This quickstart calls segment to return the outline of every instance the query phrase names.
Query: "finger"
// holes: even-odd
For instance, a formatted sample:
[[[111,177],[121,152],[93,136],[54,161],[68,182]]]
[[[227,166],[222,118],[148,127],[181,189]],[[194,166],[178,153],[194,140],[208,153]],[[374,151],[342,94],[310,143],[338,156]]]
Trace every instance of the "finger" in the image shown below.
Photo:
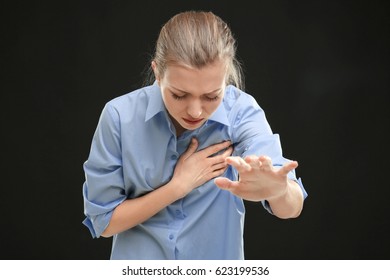
[[[253,155],[248,155],[250,156],[246,156],[244,159],[247,164],[251,165],[252,168],[256,168],[259,169],[261,165],[260,161],[259,163],[259,158],[257,156]]]
[[[227,167],[225,167],[227,166],[223,167],[219,169],[214,170],[211,174],[212,174],[211,178],[209,180],[213,178],[215,178],[221,176],[226,171]]]
[[[209,157],[227,148],[231,145],[231,141],[224,141],[224,142],[212,145],[202,150],[201,153],[203,153],[205,157]]]
[[[296,161],[290,161],[292,162],[288,162],[281,167],[278,171],[279,174],[286,175],[291,171],[296,168],[298,167],[298,162]]]
[[[233,151],[233,147],[231,144],[223,153],[222,155],[224,159],[225,158],[232,155]]]
[[[209,173],[205,174],[204,180],[205,179],[206,181],[213,180],[211,179],[216,178],[220,176],[226,171],[226,167],[223,168],[214,170],[215,171],[210,171]]]
[[[226,158],[226,163],[227,163],[237,169],[238,172],[242,172],[249,171],[251,170],[251,166],[247,163],[240,157],[236,156],[231,156]]]
[[[258,159],[260,163],[260,166],[264,169],[270,169],[274,166],[272,166],[272,161],[270,157],[266,156],[260,156]]]
[[[246,156],[244,159],[246,163],[247,162],[249,164],[255,162],[253,161],[257,161],[258,157],[254,155],[248,155],[250,156]]]
[[[198,146],[198,142],[196,138],[192,138],[190,143],[187,149],[183,155],[184,155],[184,158],[188,158],[188,156],[192,155],[196,150]]]
[[[225,159],[232,154],[233,150],[233,147],[231,146],[229,146],[222,154],[212,157],[209,158],[213,160],[211,161],[215,164],[222,162],[226,163],[225,162]]]
[[[220,162],[213,165],[212,168],[214,170],[226,169],[228,165],[227,164],[224,160],[223,162]]]
[[[224,177],[219,177],[215,179],[214,178],[214,183],[220,188],[226,190],[230,190],[234,189],[237,184],[237,182],[236,181],[232,181]]]

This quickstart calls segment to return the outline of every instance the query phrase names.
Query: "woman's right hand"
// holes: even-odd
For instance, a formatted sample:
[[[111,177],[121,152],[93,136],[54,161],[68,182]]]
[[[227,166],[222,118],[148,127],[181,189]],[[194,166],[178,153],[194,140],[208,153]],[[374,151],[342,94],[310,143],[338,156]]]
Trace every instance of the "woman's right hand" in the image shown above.
[[[233,153],[233,149],[230,141],[226,141],[221,143],[215,144],[199,151],[196,151],[198,147],[198,142],[196,138],[193,137],[186,151],[181,156],[178,161],[174,171],[173,177],[171,181],[175,181],[181,189],[181,197],[183,197],[196,188],[208,181],[223,174],[228,166],[224,160]],[[213,155],[224,150],[221,154]]]
[[[165,185],[140,197],[128,199],[116,207],[109,224],[102,234],[103,237],[108,237],[133,227],[147,220],[167,206],[180,198],[184,197],[192,190],[210,180],[223,174],[228,166],[224,159],[231,155],[233,150],[230,141],[228,141],[210,146],[200,151],[196,151],[198,147],[198,140],[192,139],[190,144],[187,149],[181,156],[178,161],[174,171],[173,178]],[[221,155],[212,156],[220,151]]]

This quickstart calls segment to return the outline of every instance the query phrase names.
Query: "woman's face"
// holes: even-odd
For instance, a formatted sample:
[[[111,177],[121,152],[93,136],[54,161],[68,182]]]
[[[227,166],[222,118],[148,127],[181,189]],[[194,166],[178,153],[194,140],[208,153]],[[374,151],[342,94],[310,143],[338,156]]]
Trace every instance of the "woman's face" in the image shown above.
[[[224,95],[226,71],[225,64],[219,62],[204,67],[200,69],[191,68],[181,65],[169,65],[166,69],[164,75],[161,79],[156,75],[162,94],[163,100],[170,116],[175,126],[177,135],[181,135],[186,130],[193,130],[203,125],[206,121],[215,111],[220,104]],[[154,71],[156,67],[152,64]]]

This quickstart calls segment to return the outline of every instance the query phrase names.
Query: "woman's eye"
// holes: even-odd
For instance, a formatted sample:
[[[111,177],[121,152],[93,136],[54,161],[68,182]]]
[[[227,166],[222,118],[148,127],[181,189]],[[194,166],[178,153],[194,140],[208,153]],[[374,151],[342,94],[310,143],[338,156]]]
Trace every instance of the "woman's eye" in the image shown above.
[[[172,92],[171,91],[171,96],[176,100],[182,100],[186,98],[187,96],[187,94],[183,95],[179,95]],[[206,101],[210,101],[209,102],[215,101],[219,99],[219,95],[215,95],[217,96],[208,97],[210,96],[205,96],[201,97]]]
[[[215,101],[219,99],[219,95],[212,97],[205,96],[207,97],[205,97],[207,101]]]
[[[185,98],[185,94],[184,96],[180,96],[173,93],[171,93],[172,97],[177,100],[181,100]]]

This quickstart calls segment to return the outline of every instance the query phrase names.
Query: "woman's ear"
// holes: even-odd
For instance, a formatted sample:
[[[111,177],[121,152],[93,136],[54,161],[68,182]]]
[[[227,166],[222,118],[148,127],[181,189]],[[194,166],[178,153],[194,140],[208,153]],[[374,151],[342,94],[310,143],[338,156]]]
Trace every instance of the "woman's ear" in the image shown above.
[[[155,78],[159,85],[160,79],[158,73],[157,66],[155,61],[152,61],[151,64],[152,69],[154,73]]]

